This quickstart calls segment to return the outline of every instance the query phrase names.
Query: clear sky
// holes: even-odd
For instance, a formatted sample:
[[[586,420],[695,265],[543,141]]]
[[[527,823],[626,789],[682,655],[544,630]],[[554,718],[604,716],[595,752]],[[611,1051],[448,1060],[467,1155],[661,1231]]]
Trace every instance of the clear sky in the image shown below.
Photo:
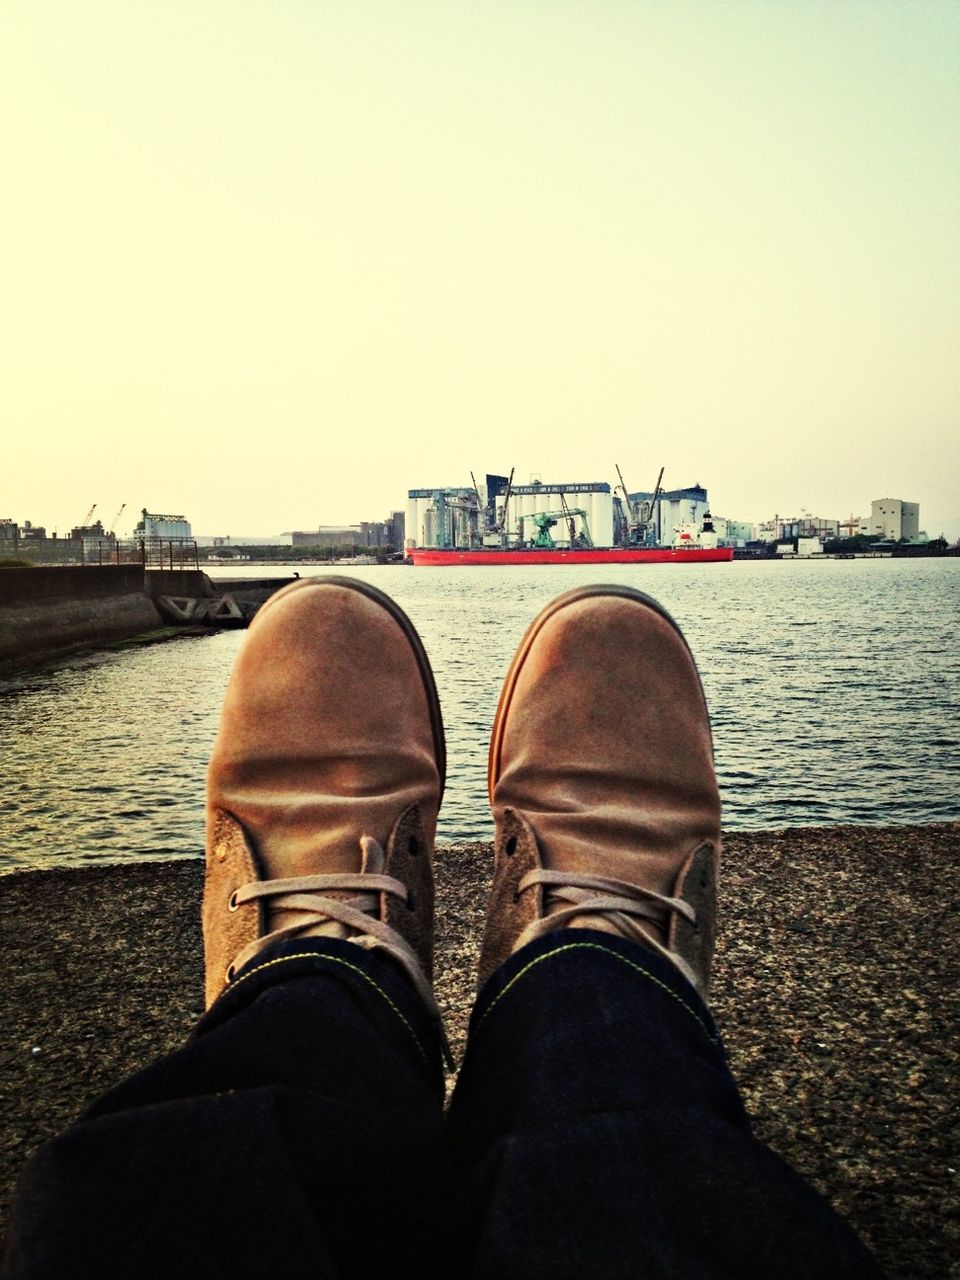
[[[0,9],[0,514],[66,531],[96,501],[104,523],[127,501],[118,532],[128,532],[139,508],[185,513],[198,533],[266,533],[383,516],[415,485],[468,483],[470,468],[561,480],[614,479],[618,461],[630,488],[651,488],[662,464],[667,487],[704,483],[716,514],[751,520],[800,512],[842,518],[884,495],[919,501],[924,528],[960,537],[960,168],[960,5],[954,0],[326,0],[6,0]]]

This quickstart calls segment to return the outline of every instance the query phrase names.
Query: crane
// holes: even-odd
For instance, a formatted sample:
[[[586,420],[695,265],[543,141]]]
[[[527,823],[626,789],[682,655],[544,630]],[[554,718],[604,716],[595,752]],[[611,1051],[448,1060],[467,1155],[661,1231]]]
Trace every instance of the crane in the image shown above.
[[[565,495],[561,492],[560,497],[561,508],[564,513],[567,523],[569,539],[569,544],[572,548],[576,545],[592,546],[592,538],[590,534],[586,510],[580,509],[571,509],[566,500]],[[575,516],[580,515],[582,522],[581,534],[577,535]]]
[[[650,507],[648,517],[648,523],[652,524],[654,517],[654,513],[658,510],[659,496],[662,490],[662,479],[665,467],[661,466]]]
[[[631,544],[640,545],[646,541],[648,531],[653,522],[661,489],[662,478],[665,468],[661,467],[653,495],[648,509],[644,511],[644,504],[638,503],[636,507],[631,501],[619,465],[615,464],[619,480],[619,488],[623,495],[628,532],[628,540]]]
[[[82,528],[88,528],[97,506],[95,501],[91,506],[79,527]]]
[[[629,496],[619,464],[615,464],[615,468],[619,479],[619,488],[623,496],[623,508],[628,530],[628,538],[632,531],[633,523],[633,511]]]
[[[114,532],[119,521],[127,504],[124,502],[117,512],[107,532],[111,534]]]
[[[530,546],[539,549],[552,549],[555,544],[550,530],[561,518],[569,521],[569,525],[573,526],[573,517],[580,516],[583,522],[583,532],[581,536],[585,538],[587,545],[591,545],[586,511],[578,508],[570,508],[561,496],[562,508],[558,510],[531,513],[528,517],[537,529],[537,533]]]
[[[471,469],[470,476],[477,499],[477,507],[479,515],[485,513],[485,505],[482,500],[479,488],[476,481],[473,471]],[[483,524],[487,524],[485,520]]]
[[[496,522],[493,531],[495,533],[502,533],[507,523],[508,509],[508,504],[512,489],[512,485],[515,469],[512,466],[504,495],[503,504],[499,521]]]

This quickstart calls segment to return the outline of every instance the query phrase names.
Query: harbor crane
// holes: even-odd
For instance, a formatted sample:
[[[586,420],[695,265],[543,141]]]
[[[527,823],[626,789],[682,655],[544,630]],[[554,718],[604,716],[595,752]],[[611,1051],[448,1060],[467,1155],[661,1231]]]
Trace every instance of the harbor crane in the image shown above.
[[[649,507],[645,503],[639,502],[635,505],[630,499],[619,464],[615,464],[619,482],[619,489],[623,496],[622,504],[627,522],[628,540],[631,545],[642,545],[647,541],[647,537],[654,520],[654,514],[657,510],[665,467],[661,467]]]
[[[570,509],[565,496],[561,491],[560,497],[561,508],[566,516],[570,546],[583,546],[588,547],[593,545],[588,522],[587,513],[582,509]],[[582,524],[582,529],[579,535],[577,534],[575,516],[581,516]]]
[[[582,539],[582,545],[592,546],[590,537],[586,511],[579,508],[570,508],[561,495],[562,509],[532,513],[524,518],[530,520],[537,529],[537,533],[530,545],[536,549],[552,549],[556,545],[550,530],[562,519],[567,521],[572,534],[570,544],[572,548],[578,539]],[[578,516],[582,519],[582,531],[580,535],[576,535],[574,517]]]
[[[511,493],[515,468],[512,467],[509,476],[506,489],[504,493],[503,503],[499,520],[495,522],[493,530],[494,533],[502,534],[506,526],[508,514],[508,506]]]
[[[615,497],[617,487],[623,495],[622,502],[620,503],[627,526],[628,536],[628,540],[632,538],[634,526],[633,515],[633,509],[619,464],[615,464],[615,468],[619,479],[619,485],[614,488]]]
[[[477,510],[482,516],[485,512],[485,505],[482,499],[480,491],[473,471],[471,470],[470,475],[477,501]],[[486,518],[483,522],[486,523]]]

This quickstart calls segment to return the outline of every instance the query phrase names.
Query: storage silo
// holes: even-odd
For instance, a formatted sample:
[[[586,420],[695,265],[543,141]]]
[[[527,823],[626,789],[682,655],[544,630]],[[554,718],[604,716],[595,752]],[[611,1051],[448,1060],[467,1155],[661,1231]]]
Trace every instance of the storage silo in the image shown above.
[[[578,532],[582,534],[586,532],[595,546],[598,542],[596,529],[597,523],[597,513],[596,494],[591,492],[573,495],[572,506],[580,507],[587,512],[585,531],[583,519],[578,520]]]
[[[427,524],[427,514],[431,507],[431,500],[420,496],[417,500],[416,535],[418,546],[427,546],[431,545],[428,539],[426,524]]]
[[[405,534],[404,538],[405,548],[419,546],[419,534],[418,501],[416,497],[408,495],[405,510]]]
[[[609,547],[613,545],[613,498],[611,493],[600,492],[592,494],[593,502],[593,519],[591,523],[591,532],[594,545],[600,547]]]

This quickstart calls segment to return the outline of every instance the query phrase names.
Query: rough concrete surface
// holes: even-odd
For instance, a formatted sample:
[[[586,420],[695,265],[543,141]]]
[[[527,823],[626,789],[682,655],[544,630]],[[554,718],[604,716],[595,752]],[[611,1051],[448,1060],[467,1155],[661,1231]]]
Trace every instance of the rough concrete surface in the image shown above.
[[[726,841],[713,1007],[758,1135],[810,1179],[853,1224],[894,1278],[917,1280],[960,1276],[957,1173],[958,1063],[957,887],[960,868],[960,823],[917,828],[796,830],[732,835]],[[19,1166],[42,1141],[70,1122],[87,1102],[153,1056],[175,1047],[201,1011],[200,864],[189,861],[74,871],[20,873],[0,878],[0,918],[6,979],[0,991],[0,1101],[3,1115],[0,1198],[5,1207]],[[462,1053],[490,869],[490,846],[472,844],[438,850],[438,995],[458,1054]]]
[[[162,620],[154,604],[144,590],[144,573],[140,565],[110,565],[82,567],[0,568],[0,664],[34,663],[38,656],[82,644],[107,641],[148,632],[160,626]]]

